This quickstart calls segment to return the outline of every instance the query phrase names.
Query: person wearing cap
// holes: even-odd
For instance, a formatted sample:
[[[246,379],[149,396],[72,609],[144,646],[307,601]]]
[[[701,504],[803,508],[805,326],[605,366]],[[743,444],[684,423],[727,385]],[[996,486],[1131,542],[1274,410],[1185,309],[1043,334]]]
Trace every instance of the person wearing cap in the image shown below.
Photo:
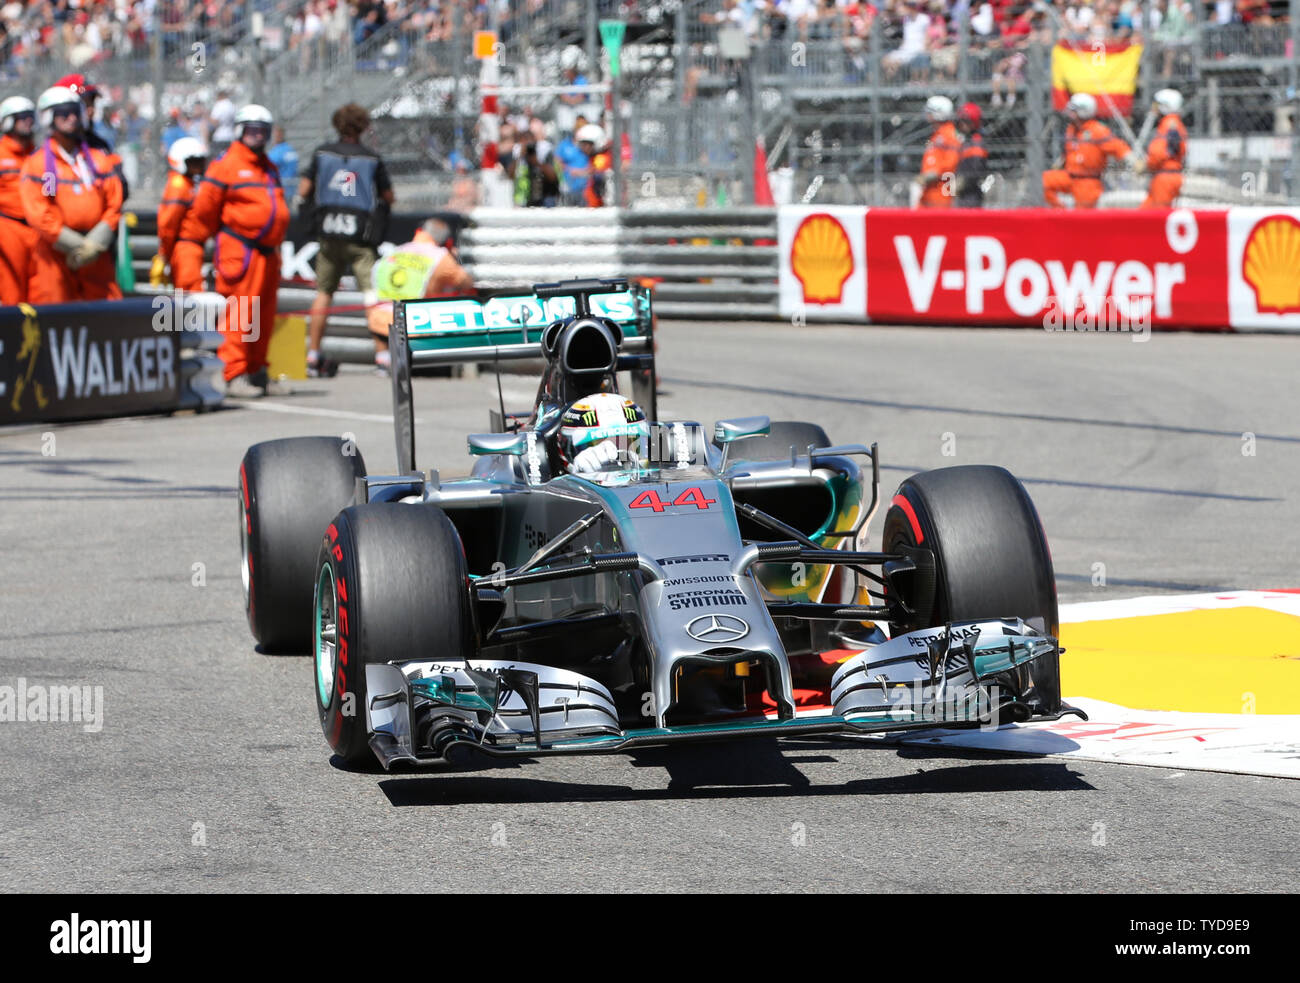
[[[984,182],[988,174],[988,152],[981,135],[982,113],[978,105],[968,101],[958,110],[957,127],[963,136],[956,173],[957,181],[956,207],[967,208],[982,208],[984,203]]]
[[[121,214],[124,194],[121,180],[107,154],[88,145],[86,108],[79,93],[69,88],[56,86],[45,91],[36,103],[41,123],[48,135],[42,146],[29,155],[22,165],[20,193],[26,221],[41,237],[32,256],[30,303],[44,304],[121,298],[112,246]]]
[[[1155,93],[1153,101],[1155,110],[1162,114],[1155,128],[1155,134],[1148,146],[1145,160],[1138,154],[1133,155],[1135,172],[1139,174],[1146,172],[1151,175],[1147,196],[1141,208],[1169,209],[1173,207],[1181,191],[1187,143],[1187,132],[1180,115],[1183,105],[1182,95],[1174,89],[1164,89]]]
[[[275,321],[280,273],[280,248],[291,219],[278,172],[265,153],[274,118],[266,108],[252,103],[239,110],[234,121],[235,140],[226,152],[208,167],[182,223],[179,239],[173,251],[173,275],[201,264],[205,241],[214,239],[213,265],[216,290],[228,299],[224,336],[218,354],[225,364],[224,373],[229,398],[251,398],[286,391],[268,378],[267,355]],[[176,287],[200,290],[201,284],[177,280]]]
[[[32,267],[31,260],[41,237],[27,222],[21,197],[21,173],[24,162],[33,151],[35,144],[35,104],[24,96],[11,96],[0,102],[0,220],[0,305],[14,305],[28,300]]]
[[[395,195],[381,155],[359,142],[372,124],[368,111],[357,103],[348,103],[335,110],[331,121],[340,139],[317,147],[299,184],[295,205],[308,205],[319,247],[315,267],[317,292],[311,304],[307,369],[309,377],[332,376],[338,369],[322,357],[320,351],[329,311],[342,277],[349,272],[355,277],[365,305],[374,304],[373,269],[378,257],[378,248],[386,234],[389,214]]]
[[[591,176],[591,160],[578,145],[576,133],[588,125],[588,120],[584,114],[578,113],[575,118],[574,128],[557,144],[554,153],[557,174],[560,182],[563,205],[582,205],[585,190]]]
[[[1043,172],[1044,199],[1050,207],[1064,208],[1059,196],[1063,193],[1072,194],[1075,208],[1095,208],[1104,189],[1102,175],[1110,159],[1124,159],[1130,155],[1131,149],[1124,141],[1114,135],[1106,125],[1095,119],[1097,108],[1096,98],[1090,94],[1078,93],[1070,97],[1065,109],[1067,123],[1061,160],[1065,166]]]
[[[165,152],[170,151],[171,147],[177,140],[191,135],[182,120],[182,112],[180,107],[172,107],[168,113],[168,125],[163,131],[162,136],[163,148]]]
[[[280,173],[282,183],[288,183],[298,179],[299,157],[297,150],[287,141],[284,129],[277,123],[273,128],[271,144],[267,152],[267,156],[276,166]]]
[[[193,202],[198,183],[208,165],[208,150],[199,140],[186,136],[175,141],[168,153],[170,172],[163,191],[157,218],[159,249],[152,262],[150,274],[150,284],[157,286],[171,283],[173,279],[194,289],[196,284],[201,284],[201,266],[184,268],[185,262],[201,261],[201,254],[196,258],[192,252],[181,256],[181,270],[176,270],[173,255],[185,216]]]
[[[380,370],[387,371],[391,365],[387,342],[393,318],[393,301],[468,294],[476,287],[473,278],[458,262],[451,243],[451,228],[438,218],[429,218],[416,232],[411,242],[397,246],[377,263],[374,270],[374,280],[378,302],[369,306],[367,312],[368,326],[377,347],[376,363]]]
[[[589,162],[590,175],[582,191],[582,203],[588,207],[603,207],[607,176],[612,167],[612,157],[607,146],[605,131],[598,124],[587,124],[574,134],[580,150]]]
[[[953,122],[953,103],[948,97],[932,96],[925,103],[925,118],[934,128],[925,147],[920,173],[914,182],[920,189],[919,206],[925,208],[949,208],[953,206],[955,177],[960,158],[962,141]]]
[[[85,141],[88,146],[105,154],[112,162],[114,170],[122,185],[124,201],[129,195],[129,186],[123,172],[122,162],[114,147],[111,137],[111,131],[101,130],[96,121],[96,103],[102,94],[97,86],[87,80],[83,74],[73,73],[64,76],[55,83],[56,87],[66,87],[76,92],[86,107]]]

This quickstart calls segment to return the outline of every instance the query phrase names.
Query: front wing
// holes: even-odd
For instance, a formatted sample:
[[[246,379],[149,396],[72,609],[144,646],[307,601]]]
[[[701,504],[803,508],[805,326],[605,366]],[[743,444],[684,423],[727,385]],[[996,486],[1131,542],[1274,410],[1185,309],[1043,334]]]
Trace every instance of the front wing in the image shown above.
[[[941,726],[996,727],[999,720],[1048,720],[1083,712],[1067,705],[1044,706],[1018,684],[1026,666],[1039,659],[1059,659],[1058,642],[1017,619],[956,624],[901,635],[847,658],[832,677],[831,707],[799,710],[793,719],[780,720],[772,713],[682,726],[622,728],[612,695],[597,681],[568,670],[534,664],[488,660],[372,664],[367,666],[367,719],[371,747],[386,770],[396,764],[437,765],[465,749],[497,757],[613,753],[639,747],[750,736],[791,736],[836,733],[874,733]]]

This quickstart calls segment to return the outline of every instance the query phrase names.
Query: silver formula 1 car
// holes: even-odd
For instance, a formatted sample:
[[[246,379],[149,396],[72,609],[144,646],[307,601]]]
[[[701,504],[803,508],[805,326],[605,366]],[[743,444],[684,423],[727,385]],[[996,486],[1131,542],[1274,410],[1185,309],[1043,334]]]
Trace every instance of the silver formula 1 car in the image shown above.
[[[879,732],[931,726],[978,726],[1080,713],[1060,700],[1056,591],[1048,546],[1033,504],[1018,479],[996,466],[953,467],[916,475],[902,482],[885,513],[880,551],[866,549],[865,532],[878,504],[879,464],[876,445],[833,444],[817,424],[755,417],[700,423],[656,419],[653,318],[648,291],[616,279],[536,285],[532,292],[398,303],[392,333],[394,411],[399,474],[367,475],[360,452],[340,438],[299,438],[250,447],[240,468],[240,528],[247,618],[263,650],[313,651],[316,703],[327,742],[347,764],[430,765],[475,755],[537,757],[742,736]],[[546,362],[534,407],[523,413],[491,412],[492,432],[468,436],[471,476],[448,481],[415,468],[412,367],[523,358]],[[556,439],[575,406],[631,377],[630,394],[648,417],[636,454],[590,473],[574,474]]]

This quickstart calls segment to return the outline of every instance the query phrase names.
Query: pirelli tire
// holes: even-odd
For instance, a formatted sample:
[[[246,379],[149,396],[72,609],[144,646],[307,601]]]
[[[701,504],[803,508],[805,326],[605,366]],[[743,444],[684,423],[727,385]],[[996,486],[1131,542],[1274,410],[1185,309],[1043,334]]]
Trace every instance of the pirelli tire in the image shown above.
[[[368,744],[366,664],[420,659],[461,660],[474,657],[477,643],[466,560],[458,532],[442,510],[432,506],[391,503],[372,503],[344,508],[326,528],[317,560],[313,649],[316,707],[327,743],[348,767],[359,768],[378,764]]]
[[[772,421],[768,434],[744,439],[733,444],[730,455],[734,460],[771,461],[790,460],[792,446],[798,454],[806,455],[809,445],[820,448],[832,446],[824,429],[816,424],[799,421]]]
[[[304,437],[263,442],[248,448],[239,469],[239,514],[241,545],[241,571],[248,624],[263,653],[309,652],[312,638],[312,603],[316,557],[322,532],[336,513],[353,500],[357,478],[366,476],[364,458],[351,440],[338,437]]]
[[[936,580],[932,604],[902,624],[892,625],[895,633],[954,622],[1019,617],[1056,637],[1059,630],[1058,604],[1053,566],[1048,545],[1036,508],[1021,482],[1003,468],[991,466],[960,466],[915,474],[902,482],[892,500],[883,526],[882,549],[889,553],[902,545],[927,547],[935,554]],[[1032,683],[1034,700],[1047,712],[1055,712],[1060,702],[1059,658],[1039,659],[1019,680],[1022,687]]]

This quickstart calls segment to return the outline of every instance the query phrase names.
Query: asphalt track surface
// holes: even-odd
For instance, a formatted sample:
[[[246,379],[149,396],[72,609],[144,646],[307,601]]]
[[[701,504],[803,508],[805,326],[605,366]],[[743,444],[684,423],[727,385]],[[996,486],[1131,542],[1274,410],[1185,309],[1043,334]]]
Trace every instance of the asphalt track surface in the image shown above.
[[[76,724],[0,723],[0,891],[182,891],[867,890],[1292,891],[1300,782],[1086,762],[881,747],[862,740],[736,743],[614,756],[531,761],[479,773],[353,774],[332,765],[315,717],[311,659],[257,653],[241,610],[234,485],[245,446],[280,436],[354,433],[372,473],[394,468],[388,383],[355,369],[334,380],[302,383],[296,395],[222,413],[0,430],[0,683],[102,685],[104,729],[92,735]],[[1300,338],[1175,334],[1136,344],[1126,336],[1062,336],[1042,332],[665,323],[660,330],[661,417],[704,420],[758,413],[821,422],[835,441],[880,441],[885,495],[910,471],[962,463],[1001,463],[1025,479],[1049,533],[1063,601],[1223,588],[1300,587],[1295,558],[1300,548]],[[450,476],[468,470],[463,434],[484,429],[496,389],[489,375],[474,380],[417,379],[419,462]],[[508,402],[526,404],[534,378],[508,376]]]

